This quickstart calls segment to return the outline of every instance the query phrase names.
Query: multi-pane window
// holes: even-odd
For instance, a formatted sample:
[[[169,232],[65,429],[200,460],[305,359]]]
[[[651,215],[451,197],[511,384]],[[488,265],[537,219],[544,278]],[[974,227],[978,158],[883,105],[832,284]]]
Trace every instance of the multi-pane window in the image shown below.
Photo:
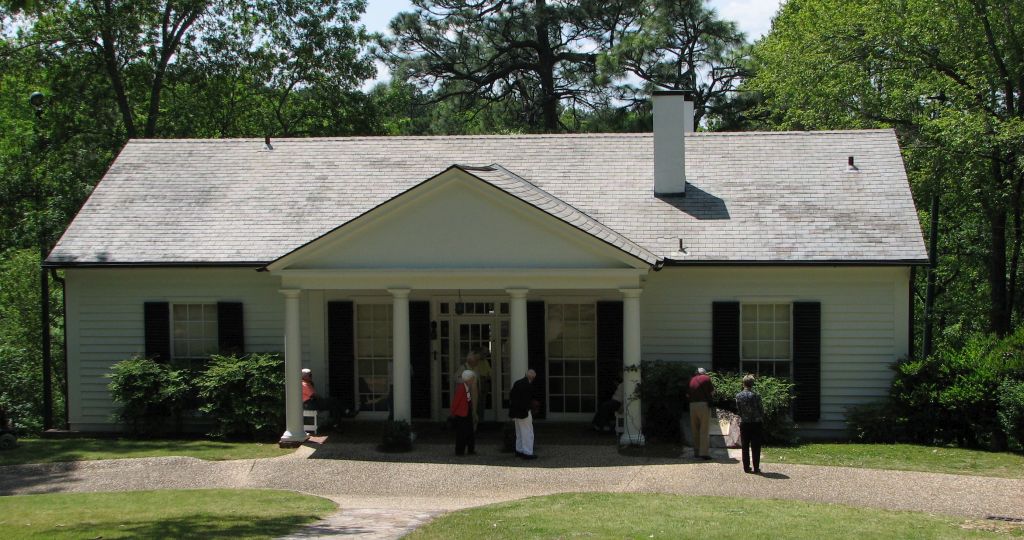
[[[172,327],[172,357],[175,364],[188,368],[197,367],[206,361],[210,355],[218,353],[217,304],[200,304],[173,304],[171,321]]]
[[[549,410],[554,413],[586,413],[596,411],[596,310],[594,304],[548,304],[548,360]]]
[[[741,355],[743,372],[784,377],[789,377],[791,372],[791,306],[787,303],[766,303],[762,304],[741,304]]]
[[[391,384],[391,364],[393,355],[392,334],[392,306],[388,304],[357,304],[356,309],[356,364],[357,390],[361,411],[387,411]]]

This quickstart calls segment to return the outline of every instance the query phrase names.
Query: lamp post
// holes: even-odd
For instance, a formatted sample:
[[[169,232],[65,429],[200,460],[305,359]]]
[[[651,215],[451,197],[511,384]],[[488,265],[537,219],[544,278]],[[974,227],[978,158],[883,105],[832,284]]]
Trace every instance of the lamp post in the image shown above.
[[[42,184],[37,184],[36,189],[38,220],[38,237],[40,253],[40,308],[42,343],[41,342],[43,389],[43,429],[47,430],[53,428],[52,387],[52,369],[49,294],[49,282],[47,270],[45,266],[45,259],[48,253],[48,243],[45,213],[45,204],[46,200]],[[33,92],[29,97],[29,104],[34,108],[35,120],[34,132],[37,160],[43,149],[40,132],[40,124],[46,100],[45,95],[40,92]]]

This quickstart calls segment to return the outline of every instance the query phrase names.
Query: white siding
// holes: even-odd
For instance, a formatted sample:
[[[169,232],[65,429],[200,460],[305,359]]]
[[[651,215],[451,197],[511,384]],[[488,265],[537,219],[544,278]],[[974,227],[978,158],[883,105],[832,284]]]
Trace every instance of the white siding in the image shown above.
[[[800,425],[803,429],[836,433],[845,429],[843,420],[846,407],[880,398],[886,394],[893,374],[890,365],[908,354],[908,303],[909,269],[901,268],[669,268],[649,274],[642,298],[643,358],[649,360],[658,359],[680,361],[711,368],[711,310],[713,301],[818,301],[822,308],[822,414],[820,422]]]
[[[278,292],[279,278],[250,269],[71,269],[67,269],[67,329],[70,417],[71,428],[85,430],[109,430],[117,428],[112,421],[113,406],[107,386],[110,365],[135,355],[144,355],[144,329],[143,306],[146,301],[187,302],[239,301],[243,303],[245,343],[248,352],[280,352],[283,348],[283,296]],[[303,337],[308,339],[308,317],[304,317]]]

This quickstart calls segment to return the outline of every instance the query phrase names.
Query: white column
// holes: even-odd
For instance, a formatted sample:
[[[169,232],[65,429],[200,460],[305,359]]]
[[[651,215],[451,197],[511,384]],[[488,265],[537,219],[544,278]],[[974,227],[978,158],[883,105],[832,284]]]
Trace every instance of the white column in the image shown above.
[[[280,291],[285,297],[285,386],[286,430],[279,441],[283,445],[295,445],[305,441],[308,437],[303,428],[301,378],[302,363],[301,358],[300,299],[301,289],[286,289]]]
[[[619,444],[642,445],[646,442],[642,433],[641,404],[639,397],[633,397],[637,386],[640,382],[641,346],[640,301],[642,289],[619,289],[623,296],[623,365],[624,369],[623,378],[623,390],[625,402],[625,429]]]
[[[518,288],[505,290],[511,296],[510,307],[510,373],[511,381],[515,381],[523,377],[529,368],[527,322],[527,311],[526,296],[529,289]]]
[[[409,289],[387,289],[393,295],[393,310],[392,314],[393,322],[393,371],[392,375],[393,381],[392,393],[394,412],[394,421],[403,420],[411,423],[411,376],[409,330]]]

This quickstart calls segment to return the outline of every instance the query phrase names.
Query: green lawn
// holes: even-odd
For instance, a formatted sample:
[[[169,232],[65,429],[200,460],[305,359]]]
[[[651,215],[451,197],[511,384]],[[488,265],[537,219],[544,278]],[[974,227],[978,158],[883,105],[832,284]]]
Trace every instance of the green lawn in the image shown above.
[[[271,538],[289,533],[303,524],[310,523],[335,510],[335,503],[322,498],[285,491],[259,490],[160,490],[154,491],[111,493],[65,493],[0,497],[0,530],[4,539],[37,538]]]
[[[939,447],[903,444],[806,444],[793,447],[765,448],[762,452],[762,461],[769,463],[789,463],[916,471],[1014,478],[1024,478],[1024,455],[1002,452],[991,452],[948,447]]]
[[[657,494],[577,494],[538,497],[466,510],[442,516],[406,537],[410,539],[451,539],[614,538],[658,539],[664,538],[765,539],[783,538],[802,539],[926,538],[931,539],[960,538],[1001,538],[1024,535],[1024,531],[1018,527],[980,522],[970,522],[952,517],[790,501],[678,496]],[[991,532],[977,527],[991,527]]]
[[[35,463],[168,456],[187,456],[207,460],[222,460],[264,458],[284,455],[295,451],[291,449],[280,449],[276,444],[246,443],[199,440],[140,440],[118,439],[20,439],[18,448],[0,451],[0,466],[29,463]]]

